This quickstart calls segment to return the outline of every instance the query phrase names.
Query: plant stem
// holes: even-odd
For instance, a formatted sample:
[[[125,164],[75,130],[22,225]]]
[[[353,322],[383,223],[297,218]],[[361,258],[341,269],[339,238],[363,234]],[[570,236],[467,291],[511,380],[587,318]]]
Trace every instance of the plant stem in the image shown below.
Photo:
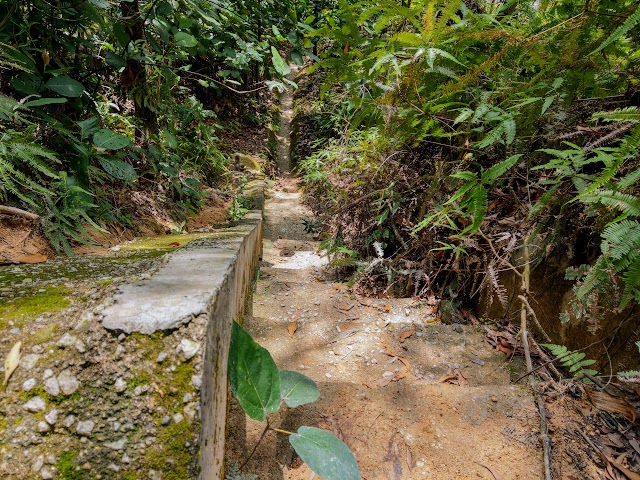
[[[274,427],[270,428],[274,431],[281,433],[283,433],[289,435],[293,435],[294,433],[295,432],[291,432],[277,428],[272,428]]]

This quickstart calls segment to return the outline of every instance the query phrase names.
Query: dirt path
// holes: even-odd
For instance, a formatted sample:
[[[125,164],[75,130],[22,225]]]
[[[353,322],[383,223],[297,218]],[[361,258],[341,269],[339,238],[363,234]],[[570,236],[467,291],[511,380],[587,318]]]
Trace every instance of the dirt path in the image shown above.
[[[285,412],[273,420],[273,425],[290,430],[302,425],[316,425],[335,432],[353,449],[365,479],[411,479],[494,478],[482,464],[492,467],[505,479],[542,479],[538,435],[538,418],[530,396],[525,388],[511,385],[504,355],[491,349],[474,327],[467,325],[424,324],[433,316],[435,307],[427,302],[408,299],[378,299],[355,297],[344,285],[327,280],[322,258],[316,254],[317,244],[304,230],[302,219],[310,215],[301,204],[295,179],[280,180],[270,194],[266,206],[266,226],[263,261],[253,305],[253,316],[244,323],[254,338],[271,352],[280,368],[300,371],[318,382],[321,392],[320,401],[309,406]],[[308,480],[312,474],[308,468],[296,461],[284,435],[268,432],[244,470],[264,479]],[[257,443],[265,425],[248,421],[246,427],[246,443],[231,441],[230,457],[240,459]],[[402,337],[415,327],[416,331],[402,343]],[[457,385],[441,381],[448,374]]]
[[[289,174],[290,170],[291,131],[291,124],[293,117],[293,108],[294,92],[290,87],[280,96],[281,111],[279,129],[277,137],[278,144],[277,153],[277,165],[280,172],[285,175]],[[299,70],[297,66],[291,65],[291,72],[287,75],[287,79],[293,81]]]
[[[253,316],[245,320],[245,327],[273,356],[280,369],[297,370],[317,381],[322,395],[317,403],[295,409],[285,409],[271,419],[271,425],[290,431],[306,424],[332,430],[353,449],[364,479],[426,479],[435,480],[495,478],[515,480],[543,478],[536,409],[526,388],[510,385],[510,371],[516,368],[505,362],[504,355],[491,349],[472,325],[428,323],[438,317],[437,302],[427,300],[362,298],[353,294],[346,286],[329,279],[324,259],[316,254],[318,244],[304,229],[304,219],[312,216],[302,204],[296,179],[280,179],[267,196],[263,260],[253,304]],[[259,479],[313,480],[314,474],[294,454],[284,435],[269,430],[263,437],[264,424],[247,419],[234,404],[231,416],[228,458],[243,465],[255,445],[259,445],[242,471],[257,474]],[[284,95],[283,119],[291,115]],[[288,166],[288,157],[278,161]],[[288,143],[281,150],[288,153]]]

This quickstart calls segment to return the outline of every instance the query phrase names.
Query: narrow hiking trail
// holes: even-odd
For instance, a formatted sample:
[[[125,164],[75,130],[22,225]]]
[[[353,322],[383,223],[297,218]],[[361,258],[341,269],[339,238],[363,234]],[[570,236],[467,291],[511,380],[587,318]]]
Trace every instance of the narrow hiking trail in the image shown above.
[[[524,386],[510,384],[510,373],[520,368],[505,362],[504,355],[492,349],[473,325],[439,323],[438,302],[432,299],[365,298],[332,278],[325,259],[317,254],[319,243],[305,231],[303,220],[313,216],[303,204],[297,178],[280,178],[267,193],[262,263],[253,302],[253,315],[245,319],[244,327],[263,346],[270,351],[280,369],[300,371],[318,383],[321,393],[318,402],[295,409],[283,409],[271,419],[271,426],[293,432],[301,425],[317,426],[335,432],[354,452],[364,479],[522,479],[543,479],[542,455],[539,445],[539,419],[531,394]],[[257,474],[259,479],[312,480],[315,474],[295,456],[284,434],[277,433],[239,414],[239,407],[232,405],[227,457],[242,464],[250,457],[242,471]],[[289,137],[282,140],[280,163],[282,172],[288,172]],[[291,119],[289,97],[284,95],[282,118]]]

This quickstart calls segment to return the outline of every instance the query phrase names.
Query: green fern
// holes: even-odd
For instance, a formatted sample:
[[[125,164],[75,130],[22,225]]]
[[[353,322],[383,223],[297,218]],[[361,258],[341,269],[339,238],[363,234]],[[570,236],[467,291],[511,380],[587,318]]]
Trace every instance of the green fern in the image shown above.
[[[621,38],[629,32],[640,23],[640,8],[636,8],[636,10],[619,26],[593,51],[589,54],[591,55],[596,53],[600,51],[612,43]]]
[[[569,351],[566,346],[551,344],[540,344],[544,347],[549,350],[551,354],[558,360],[563,367],[568,369],[569,373],[574,377],[584,376],[585,373],[593,375],[597,374],[596,370],[585,368],[595,364],[596,360],[586,359],[585,361],[586,354],[582,352],[577,352]]]

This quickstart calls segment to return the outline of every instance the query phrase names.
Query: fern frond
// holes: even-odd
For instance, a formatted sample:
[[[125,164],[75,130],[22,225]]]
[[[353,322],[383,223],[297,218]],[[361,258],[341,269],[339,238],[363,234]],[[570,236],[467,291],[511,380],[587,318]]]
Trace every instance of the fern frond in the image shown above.
[[[640,23],[640,8],[636,8],[636,10],[599,45],[595,50],[590,53],[590,55],[594,54],[600,51],[605,48],[612,43],[624,36]]]
[[[600,190],[591,194],[581,197],[581,200],[587,203],[598,203],[620,209],[624,215],[635,216],[640,216],[640,199],[631,195],[611,190]]]
[[[591,120],[603,120],[609,122],[616,122],[620,121],[629,122],[633,122],[637,123],[640,122],[640,113],[637,107],[633,106],[622,108],[606,112],[605,111],[597,112],[592,115]]]
[[[629,122],[619,127],[589,144],[584,147],[584,150],[588,152],[594,149],[603,145],[606,145],[619,138],[628,131],[635,126],[635,122]]]

